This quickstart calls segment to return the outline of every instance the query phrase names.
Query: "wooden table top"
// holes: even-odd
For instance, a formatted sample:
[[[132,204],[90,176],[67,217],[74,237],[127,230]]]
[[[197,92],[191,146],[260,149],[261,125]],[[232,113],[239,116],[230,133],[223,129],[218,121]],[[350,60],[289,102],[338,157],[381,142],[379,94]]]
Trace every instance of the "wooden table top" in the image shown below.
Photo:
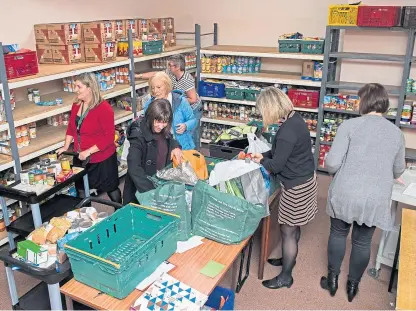
[[[169,262],[177,266],[168,274],[204,294],[209,295],[212,291],[222,279],[246,244],[248,243],[249,238],[237,245],[226,245],[212,241],[207,239],[203,239],[203,244],[184,253],[180,254],[176,253],[169,258]],[[139,297],[141,296],[142,292],[135,289],[132,293],[122,300],[103,294],[99,291],[73,279],[60,288],[63,294],[83,304],[98,310],[128,310]],[[220,274],[212,279],[198,272],[211,260],[213,260],[226,266]]]
[[[407,209],[403,209],[402,214],[401,236],[399,262],[399,271],[397,293],[397,299],[396,310],[416,310],[416,210]]]

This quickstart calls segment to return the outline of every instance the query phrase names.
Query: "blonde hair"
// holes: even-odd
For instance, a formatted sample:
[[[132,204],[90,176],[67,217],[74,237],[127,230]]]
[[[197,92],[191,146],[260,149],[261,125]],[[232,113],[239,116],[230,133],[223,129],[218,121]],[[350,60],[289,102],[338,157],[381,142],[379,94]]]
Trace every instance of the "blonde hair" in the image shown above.
[[[258,97],[256,102],[256,106],[262,116],[263,122],[263,126],[267,127],[270,125],[278,123],[281,119],[287,116],[293,109],[293,105],[290,99],[284,92],[279,89],[275,87],[268,87],[261,91]]]
[[[151,96],[154,96],[152,89],[152,86],[155,81],[161,81],[165,86],[168,93],[170,93],[171,92],[173,88],[171,79],[170,78],[166,73],[161,71],[162,72],[157,72],[154,76],[150,78],[149,83],[149,91]]]
[[[103,100],[103,99],[100,92],[100,87],[98,83],[97,79],[94,73],[84,73],[77,76],[76,75],[75,81],[79,81],[80,82],[88,88],[90,88],[92,96],[92,101],[89,106],[91,110],[92,109],[99,105]],[[76,103],[80,103],[79,99]]]

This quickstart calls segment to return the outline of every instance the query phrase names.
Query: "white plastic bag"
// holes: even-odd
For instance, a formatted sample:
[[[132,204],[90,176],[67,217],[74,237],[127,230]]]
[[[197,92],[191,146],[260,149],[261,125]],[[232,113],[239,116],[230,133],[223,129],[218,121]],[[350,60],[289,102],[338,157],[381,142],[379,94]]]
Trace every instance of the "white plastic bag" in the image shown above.
[[[248,153],[264,153],[271,150],[271,145],[266,142],[261,140],[258,138],[253,134],[247,134],[249,145],[248,149]]]
[[[127,161],[127,158],[129,151],[130,144],[128,140],[126,138],[123,144],[123,148],[121,156],[121,160],[126,161]]]

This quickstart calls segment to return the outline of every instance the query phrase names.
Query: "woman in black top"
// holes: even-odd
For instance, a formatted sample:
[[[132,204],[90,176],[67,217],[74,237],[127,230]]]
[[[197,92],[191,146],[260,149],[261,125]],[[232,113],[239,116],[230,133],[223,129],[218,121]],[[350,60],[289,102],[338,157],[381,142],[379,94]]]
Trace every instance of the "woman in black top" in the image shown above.
[[[269,87],[260,93],[256,105],[262,116],[264,128],[277,122],[280,126],[273,143],[272,150],[264,154],[253,154],[254,161],[263,165],[265,169],[280,180],[282,191],[279,203],[278,220],[280,227],[282,239],[282,258],[268,259],[269,263],[275,266],[282,266],[282,271],[277,277],[263,282],[263,286],[274,289],[285,287],[290,288],[293,283],[292,271],[295,264],[298,251],[298,242],[300,238],[300,226],[305,225],[312,220],[317,212],[317,186],[314,161],[311,146],[310,133],[302,117],[293,110],[293,105],[287,95],[277,88]]]
[[[165,99],[156,99],[151,103],[146,111],[144,119],[139,119],[134,121],[129,128],[127,132],[127,138],[130,144],[129,152],[127,157],[128,169],[123,192],[123,203],[127,204],[131,202],[136,202],[135,194],[137,190],[142,193],[154,189],[154,183],[147,177],[155,175],[156,171],[162,169],[169,164],[174,156],[180,163],[182,158],[182,153],[177,142],[172,138],[171,131],[173,115],[170,103]]]

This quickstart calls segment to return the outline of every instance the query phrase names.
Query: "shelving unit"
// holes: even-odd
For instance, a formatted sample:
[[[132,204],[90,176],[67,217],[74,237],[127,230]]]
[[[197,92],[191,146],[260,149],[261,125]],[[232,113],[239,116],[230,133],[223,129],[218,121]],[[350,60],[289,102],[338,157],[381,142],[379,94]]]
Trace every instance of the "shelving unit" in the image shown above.
[[[68,65],[59,65],[39,64],[39,71],[37,75],[7,81],[5,71],[1,70],[0,90],[9,89],[15,89],[75,76],[87,72],[92,72],[129,65],[131,85],[116,84],[114,88],[101,93],[104,99],[110,99],[121,95],[131,93],[133,100],[133,111],[127,111],[113,106],[115,117],[115,125],[134,119],[136,107],[136,94],[132,90],[148,87],[148,81],[134,79],[134,64],[149,61],[155,59],[162,58],[177,54],[196,52],[196,45],[179,45],[164,50],[164,52],[158,54],[134,57],[132,48],[129,52],[129,57],[118,57],[116,61],[101,64],[87,63]],[[28,100],[17,101],[14,110],[7,114],[7,122],[0,123],[0,132],[9,130],[11,138],[10,143],[16,145],[14,128],[20,126],[45,119],[49,117],[70,111],[76,94],[62,91],[58,91],[48,94],[42,94],[42,100],[49,101],[59,98],[63,98],[63,104],[58,106],[39,106]],[[55,127],[48,125],[37,127],[37,137],[31,140],[30,145],[21,149],[12,146],[12,156],[0,154],[0,171],[15,167],[15,174],[18,179],[22,163],[30,160],[57,149],[64,145],[66,126]],[[10,98],[5,93],[5,105],[10,106]],[[195,34],[195,44],[200,44],[200,40]],[[125,176],[126,170],[122,170],[118,176]],[[198,72],[197,68],[188,70],[192,72]],[[4,55],[0,53],[1,63]],[[8,241],[5,237],[1,242]],[[7,205],[13,203],[8,200]]]
[[[324,55],[314,54],[292,53],[280,53],[277,47],[263,47],[243,46],[221,45],[215,45],[213,46],[201,49],[200,54],[205,55],[240,56],[267,58],[274,59],[288,59],[301,61],[306,60],[310,60],[323,61]],[[240,81],[244,81],[261,83],[280,84],[285,84],[295,86],[299,86],[321,88],[321,81],[301,80],[301,73],[272,71],[263,70],[259,73],[241,74],[205,73],[200,73],[201,79],[214,79]],[[233,100],[225,98],[201,97],[202,101],[216,102],[223,103],[252,106],[256,105],[255,101],[237,100]],[[248,123],[248,122],[221,118],[207,118],[203,117],[201,122],[235,126]],[[318,108],[309,108],[295,107],[294,110],[305,112],[318,113]],[[209,143],[212,141],[205,139],[201,139],[201,143]],[[316,132],[311,132],[311,137],[317,137]]]
[[[337,80],[343,59],[351,59],[403,63],[402,83],[398,86],[384,85],[390,96],[398,97],[398,107],[396,116],[386,116],[387,119],[394,121],[396,125],[402,128],[416,128],[414,125],[400,125],[402,110],[405,100],[411,99],[415,94],[406,93],[406,82],[409,77],[411,64],[416,61],[416,57],[413,56],[415,41],[415,29],[405,29],[400,27],[384,28],[367,27],[345,26],[327,26],[325,42],[322,82],[320,93],[320,97],[318,119],[318,133],[321,132],[325,112],[332,112],[359,116],[359,112],[323,108],[324,96],[330,93],[335,94],[342,90],[359,90],[366,83],[349,82]],[[391,31],[408,32],[406,55],[379,54],[339,51],[341,30],[346,31],[365,31],[369,30],[378,31]],[[333,143],[320,141],[319,136],[317,137],[315,151],[315,158],[318,171],[327,172],[325,168],[319,166],[319,153],[321,145],[330,145]]]

